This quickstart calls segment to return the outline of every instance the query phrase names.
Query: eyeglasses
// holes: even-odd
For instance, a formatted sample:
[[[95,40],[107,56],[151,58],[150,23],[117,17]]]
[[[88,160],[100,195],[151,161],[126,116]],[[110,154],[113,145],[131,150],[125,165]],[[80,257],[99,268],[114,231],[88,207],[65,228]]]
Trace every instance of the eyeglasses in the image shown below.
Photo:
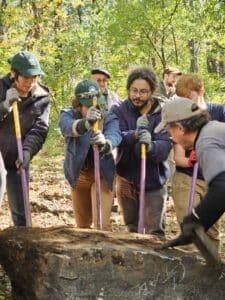
[[[99,83],[103,82],[104,83],[105,83],[109,80],[105,79],[101,79],[99,77],[96,81]]]
[[[131,95],[136,96],[139,94],[141,98],[142,97],[148,95],[150,92],[150,90],[145,89],[141,89],[139,90],[135,88],[130,88],[129,91]]]

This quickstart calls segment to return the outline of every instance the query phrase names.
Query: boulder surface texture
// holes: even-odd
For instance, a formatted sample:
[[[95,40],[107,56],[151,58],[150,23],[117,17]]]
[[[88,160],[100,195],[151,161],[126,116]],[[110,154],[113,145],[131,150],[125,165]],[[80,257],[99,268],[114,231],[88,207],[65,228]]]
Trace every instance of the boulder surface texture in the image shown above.
[[[225,300],[225,267],[209,268],[199,255],[177,250],[156,250],[160,243],[151,237],[136,234],[103,232],[92,230],[81,230],[67,226],[44,229],[36,228],[8,228],[0,233],[0,262],[11,280],[13,298],[19,300],[86,300],[112,300],[120,299],[137,300],[142,299],[167,300],[200,299]]]

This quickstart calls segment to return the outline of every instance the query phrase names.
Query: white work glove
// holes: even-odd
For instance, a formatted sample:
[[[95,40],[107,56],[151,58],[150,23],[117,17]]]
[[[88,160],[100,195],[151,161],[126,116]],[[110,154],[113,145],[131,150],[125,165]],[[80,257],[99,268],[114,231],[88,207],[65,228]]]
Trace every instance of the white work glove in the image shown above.
[[[90,144],[93,145],[98,145],[100,155],[106,155],[111,153],[112,151],[112,144],[110,140],[105,139],[105,137],[103,133],[99,130],[93,132],[90,138]]]
[[[86,115],[86,119],[91,126],[97,121],[102,119],[102,114],[100,110],[94,106],[91,106],[88,110]]]
[[[15,89],[17,88],[11,88],[7,90],[6,94],[6,98],[4,102],[3,103],[4,108],[8,111],[10,111],[12,105],[14,101],[20,101],[19,95],[17,90]]]
[[[147,152],[151,151],[151,136],[150,132],[146,129],[142,129],[144,128],[137,130],[137,137],[138,141],[142,144],[145,144],[146,146],[146,150]]]
[[[137,119],[136,125],[137,129],[141,127],[147,127],[149,124],[149,122],[146,114],[145,114],[141,116]]]

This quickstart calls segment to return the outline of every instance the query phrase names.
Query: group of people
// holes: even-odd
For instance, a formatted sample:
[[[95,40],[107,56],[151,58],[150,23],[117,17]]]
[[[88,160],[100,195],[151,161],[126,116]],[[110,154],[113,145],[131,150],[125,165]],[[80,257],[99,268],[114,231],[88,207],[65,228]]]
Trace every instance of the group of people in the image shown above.
[[[129,232],[138,232],[141,165],[141,146],[145,145],[146,157],[145,198],[144,221],[145,233],[164,237],[166,221],[166,204],[169,181],[171,184],[173,200],[178,222],[182,224],[180,233],[190,234],[196,224],[201,224],[219,249],[219,226],[217,222],[224,211],[225,167],[225,142],[224,135],[225,109],[224,105],[208,104],[204,101],[204,88],[201,78],[195,74],[183,74],[178,68],[166,68],[163,73],[163,81],[158,85],[156,74],[150,69],[145,67],[137,67],[130,72],[127,79],[127,97],[122,102],[116,94],[106,87],[111,74],[106,70],[101,68],[92,69],[89,79],[82,80],[76,85],[72,103],[60,112],[59,126],[65,139],[66,148],[64,166],[65,176],[70,186],[74,214],[77,226],[83,228],[96,227],[97,201],[94,152],[96,146],[99,154],[99,171],[100,179],[102,230],[110,230],[110,216],[115,189],[120,209]],[[6,184],[9,204],[14,225],[23,227],[26,223],[24,209],[22,188],[17,168],[25,168],[28,184],[29,182],[29,163],[34,155],[40,150],[46,138],[49,126],[49,113],[50,105],[48,89],[42,84],[40,79],[43,72],[37,59],[28,51],[21,51],[9,60],[11,69],[9,74],[0,79],[0,123],[1,141],[0,148],[3,158],[0,162],[1,173],[0,182],[4,186],[6,170]],[[23,150],[23,161],[19,162],[12,113],[12,104],[17,101],[20,119]],[[195,195],[195,207],[188,215],[188,196],[190,191],[193,168],[197,158],[199,169]]]

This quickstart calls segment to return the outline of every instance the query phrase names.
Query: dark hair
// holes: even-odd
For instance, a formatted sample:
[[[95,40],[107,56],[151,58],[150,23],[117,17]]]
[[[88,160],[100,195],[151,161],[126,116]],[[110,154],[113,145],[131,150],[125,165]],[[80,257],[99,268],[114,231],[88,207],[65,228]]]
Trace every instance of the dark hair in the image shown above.
[[[154,92],[157,86],[157,79],[155,74],[151,69],[144,67],[141,67],[134,69],[129,75],[127,79],[127,89],[128,91],[130,87],[134,80],[141,79],[146,80],[151,88],[152,93]]]
[[[211,120],[209,119],[211,119],[208,111],[204,111],[198,115],[196,115],[188,119],[183,120],[169,123],[168,126],[171,127],[176,127],[178,122],[179,123],[184,127],[184,128],[186,132],[193,132],[200,129],[206,124]]]
[[[13,79],[16,80],[17,80],[20,75],[23,75],[16,70],[11,68],[11,69],[14,73]]]

